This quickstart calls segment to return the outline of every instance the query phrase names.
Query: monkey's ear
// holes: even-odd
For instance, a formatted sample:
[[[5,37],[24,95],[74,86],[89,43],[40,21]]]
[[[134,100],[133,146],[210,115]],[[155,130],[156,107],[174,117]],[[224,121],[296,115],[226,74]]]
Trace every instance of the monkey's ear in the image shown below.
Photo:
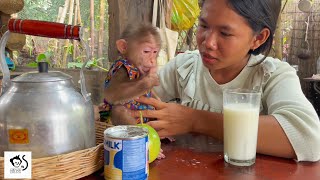
[[[121,54],[125,54],[127,50],[127,43],[125,39],[120,39],[116,41],[116,45],[118,50]]]

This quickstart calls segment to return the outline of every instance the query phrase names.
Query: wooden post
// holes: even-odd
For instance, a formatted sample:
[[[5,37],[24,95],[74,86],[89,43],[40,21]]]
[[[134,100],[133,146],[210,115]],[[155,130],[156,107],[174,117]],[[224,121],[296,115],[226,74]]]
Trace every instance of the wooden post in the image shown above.
[[[98,47],[98,59],[103,58],[104,41],[104,24],[105,12],[106,0],[100,0],[100,21],[99,25],[100,25],[99,33],[99,37],[98,42],[99,42]],[[105,58],[102,60],[106,63],[102,63],[102,61],[98,61],[100,67],[102,65],[107,63],[105,62],[109,62],[104,60]]]
[[[121,33],[124,29],[127,26],[128,22],[150,22],[151,24],[152,16],[153,0],[138,0],[140,1],[134,0],[108,0],[109,6],[109,39],[108,54],[109,60],[110,62],[115,60],[118,56],[117,50],[115,46],[115,41],[119,38]]]

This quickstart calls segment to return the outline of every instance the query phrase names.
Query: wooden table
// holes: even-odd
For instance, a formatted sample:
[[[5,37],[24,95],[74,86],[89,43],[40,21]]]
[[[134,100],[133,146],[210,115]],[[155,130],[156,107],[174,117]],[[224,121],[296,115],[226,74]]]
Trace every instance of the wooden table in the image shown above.
[[[181,179],[185,180],[214,179],[220,180],[224,179],[231,180],[237,179],[244,180],[281,180],[285,179],[304,180],[320,180],[320,162],[313,163],[309,162],[300,162],[298,163],[293,160],[262,155],[257,155],[256,163],[250,167],[237,167],[224,162],[223,155],[223,145],[220,143],[208,137],[197,135],[184,135],[177,138],[176,142],[161,145],[167,158],[154,161],[150,166],[150,173],[149,180],[160,180]],[[80,179],[83,180],[103,180],[103,170],[100,171],[90,176]]]

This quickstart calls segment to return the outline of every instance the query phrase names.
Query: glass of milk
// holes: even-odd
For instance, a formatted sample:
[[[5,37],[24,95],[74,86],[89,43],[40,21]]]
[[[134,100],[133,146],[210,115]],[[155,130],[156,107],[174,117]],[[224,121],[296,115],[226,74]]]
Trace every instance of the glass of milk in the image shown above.
[[[259,111],[261,98],[261,94],[259,91],[244,89],[228,89],[223,91],[223,119],[224,141],[224,158],[226,162],[233,165],[242,166],[249,166],[255,164],[257,141],[258,127],[259,115]]]

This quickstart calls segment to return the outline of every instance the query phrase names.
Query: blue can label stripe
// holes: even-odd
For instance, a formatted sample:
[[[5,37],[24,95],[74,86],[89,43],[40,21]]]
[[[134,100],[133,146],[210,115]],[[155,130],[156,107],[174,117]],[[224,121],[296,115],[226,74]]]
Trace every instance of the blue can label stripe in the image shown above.
[[[136,180],[147,179],[149,170],[148,163],[148,136],[142,138],[130,140],[118,140],[112,139],[105,137],[104,148],[105,148],[104,152],[105,168],[105,179],[121,179]]]

